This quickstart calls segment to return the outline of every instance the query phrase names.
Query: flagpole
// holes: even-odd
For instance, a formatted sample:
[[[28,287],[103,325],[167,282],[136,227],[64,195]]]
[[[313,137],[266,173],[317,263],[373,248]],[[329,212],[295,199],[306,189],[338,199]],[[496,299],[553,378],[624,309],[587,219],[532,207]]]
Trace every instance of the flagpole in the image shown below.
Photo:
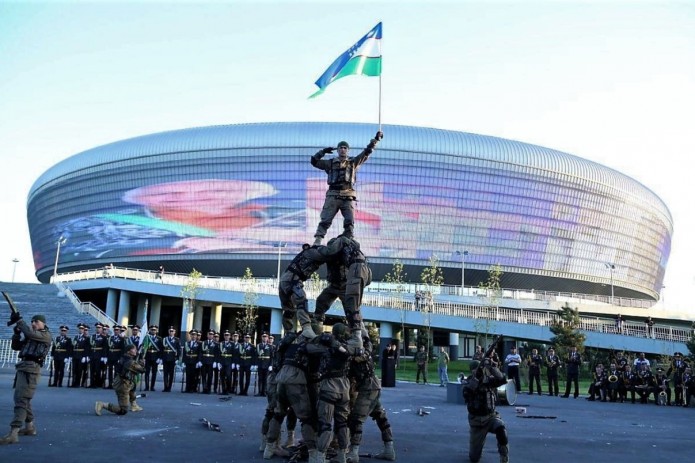
[[[379,87],[378,108],[378,131],[381,131],[382,127],[381,120],[381,116],[382,96],[382,79],[381,74],[380,72],[379,79]]]

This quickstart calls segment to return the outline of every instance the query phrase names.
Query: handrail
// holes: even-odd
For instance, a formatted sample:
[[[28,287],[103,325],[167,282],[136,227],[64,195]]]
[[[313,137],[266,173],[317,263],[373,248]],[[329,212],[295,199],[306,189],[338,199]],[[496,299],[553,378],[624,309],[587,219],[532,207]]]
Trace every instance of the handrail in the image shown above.
[[[110,317],[91,302],[82,302],[73,291],[60,280],[54,282],[55,286],[63,293],[77,310],[78,312],[83,314],[86,313],[96,319],[99,323],[106,324],[113,326],[118,323]]]

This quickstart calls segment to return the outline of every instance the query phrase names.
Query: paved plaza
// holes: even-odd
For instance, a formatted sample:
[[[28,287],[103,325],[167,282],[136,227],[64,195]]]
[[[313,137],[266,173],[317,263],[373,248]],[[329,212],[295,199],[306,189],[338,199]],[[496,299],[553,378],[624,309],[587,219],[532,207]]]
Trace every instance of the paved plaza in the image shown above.
[[[138,400],[144,411],[120,417],[105,411],[101,417],[94,415],[94,402],[98,400],[115,402],[113,390],[48,388],[45,375],[33,402],[38,432],[36,437],[21,437],[19,444],[0,447],[0,462],[113,461],[191,462],[264,462],[259,451],[260,426],[266,398],[232,396],[230,401],[220,400],[220,395],[180,394],[180,385],[170,393],[163,393],[161,381],[157,384],[157,390]],[[543,461],[618,463],[682,461],[687,457],[687,448],[695,438],[695,408],[661,407],[654,405],[589,402],[584,399],[518,395],[516,406],[526,408],[526,415],[517,415],[515,407],[501,406],[499,410],[508,427],[510,438],[510,461],[537,463]],[[447,402],[447,388],[400,382],[393,388],[384,389],[382,399],[393,428],[398,461],[405,463],[438,462],[467,462],[468,429],[464,405]],[[0,370],[0,431],[4,434],[9,428],[12,412],[12,368]],[[368,420],[360,453],[377,452],[381,447],[377,425]],[[489,435],[481,462],[499,462],[494,436]],[[222,433],[209,430],[200,421],[201,417],[220,425]],[[417,414],[421,408],[430,414]],[[284,461],[276,457],[272,461]]]

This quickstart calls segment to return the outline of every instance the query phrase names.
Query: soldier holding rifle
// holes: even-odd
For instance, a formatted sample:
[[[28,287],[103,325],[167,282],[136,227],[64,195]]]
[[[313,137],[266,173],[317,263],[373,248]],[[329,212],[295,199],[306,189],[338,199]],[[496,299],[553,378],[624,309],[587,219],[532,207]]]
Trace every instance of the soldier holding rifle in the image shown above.
[[[9,295],[3,291],[2,293],[11,308],[11,314],[8,326],[15,325],[11,345],[12,350],[19,351],[18,357],[19,361],[16,365],[16,382],[14,394],[14,416],[10,426],[10,432],[0,439],[0,445],[19,443],[19,435],[36,435],[36,429],[34,425],[34,416],[31,403],[36,390],[45,358],[49,351],[52,340],[44,315],[37,314],[32,317],[30,325],[25,323]]]

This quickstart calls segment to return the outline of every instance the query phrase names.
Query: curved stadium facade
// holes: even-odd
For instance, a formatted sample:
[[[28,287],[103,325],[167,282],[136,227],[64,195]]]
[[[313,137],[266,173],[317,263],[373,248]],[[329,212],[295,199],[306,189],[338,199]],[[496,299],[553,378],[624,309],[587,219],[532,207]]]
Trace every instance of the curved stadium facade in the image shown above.
[[[612,286],[616,296],[657,299],[670,251],[673,228],[671,215],[662,201],[642,184],[607,167],[555,150],[504,139],[459,132],[404,126],[384,126],[385,139],[358,173],[356,236],[371,261],[377,281],[400,260],[414,283],[434,255],[445,270],[446,283],[460,284],[463,267],[467,286],[486,280],[490,266],[501,265],[503,287],[610,295]],[[59,237],[67,238],[60,250],[58,272],[113,265],[188,273],[195,268],[208,275],[240,276],[248,266],[257,277],[275,276],[279,255],[284,255],[285,264],[314,234],[326,189],[326,174],[310,166],[309,157],[321,148],[347,139],[355,156],[375,133],[375,125],[339,123],[261,123],[186,129],[128,139],[79,153],[47,170],[34,184],[28,197],[28,218],[37,278],[44,283],[51,278]],[[342,216],[337,216],[327,236],[342,232]],[[461,252],[468,251],[462,264]]]

